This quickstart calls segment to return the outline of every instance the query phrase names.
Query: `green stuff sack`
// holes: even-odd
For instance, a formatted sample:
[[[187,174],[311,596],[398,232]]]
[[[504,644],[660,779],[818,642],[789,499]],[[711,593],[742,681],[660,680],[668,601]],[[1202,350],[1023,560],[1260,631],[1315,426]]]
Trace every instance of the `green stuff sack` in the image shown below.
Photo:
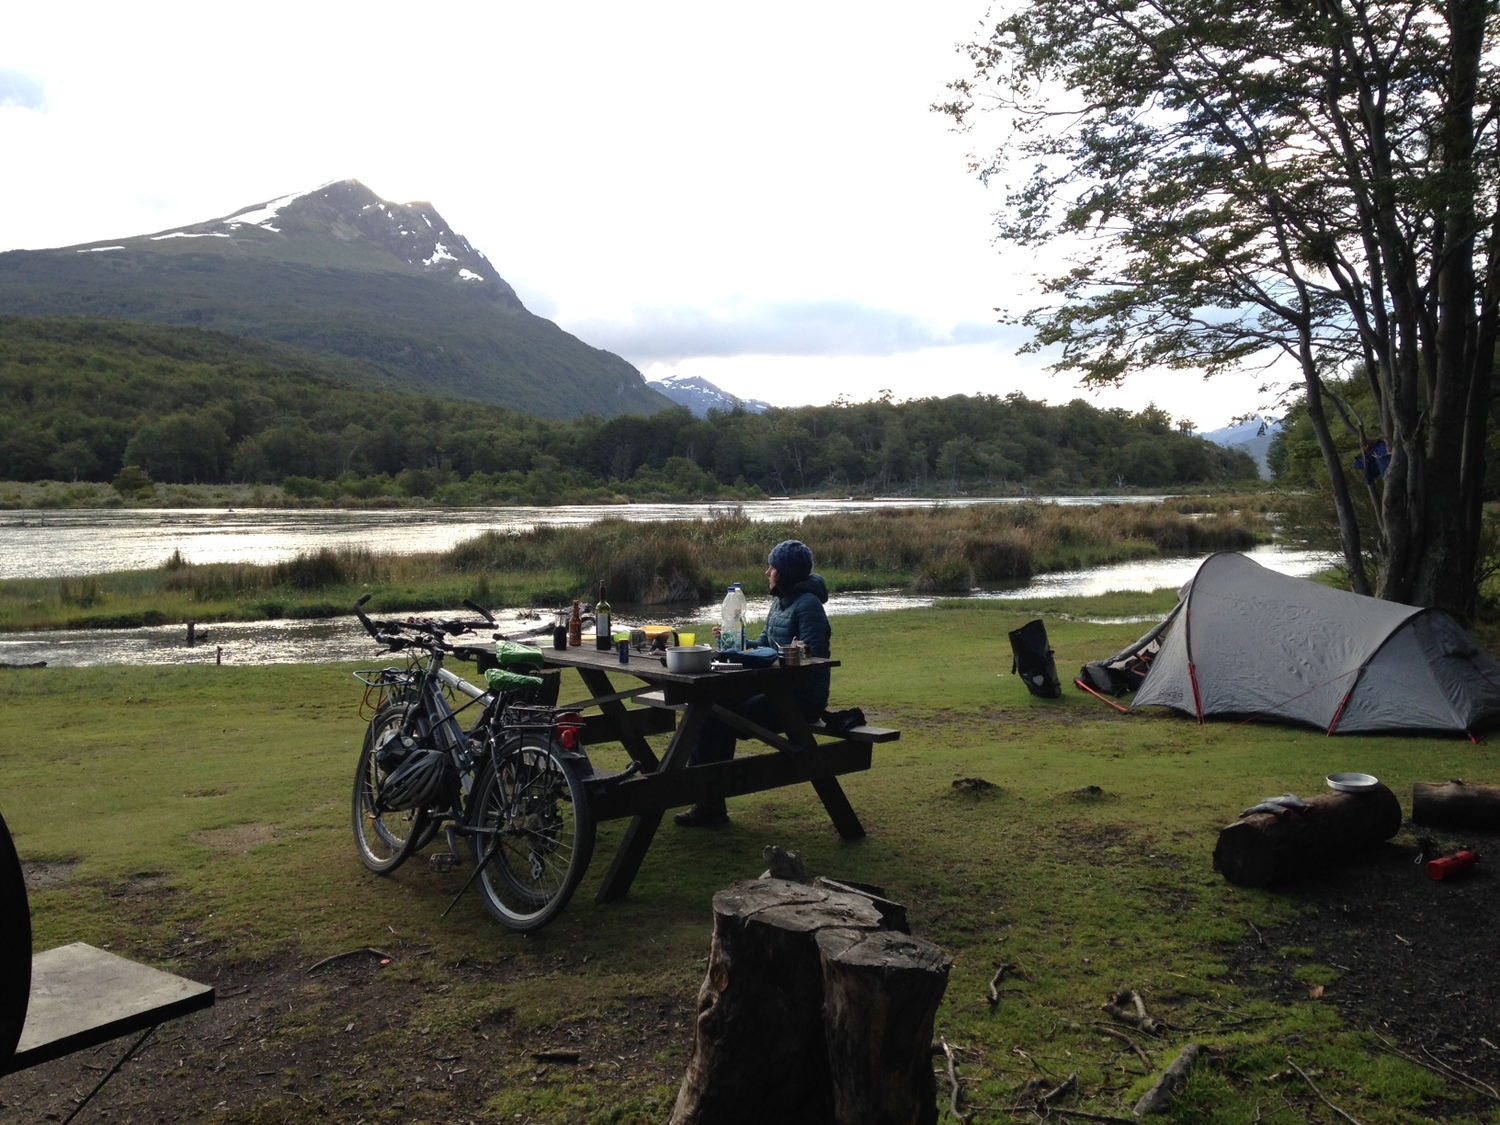
[[[494,693],[504,693],[522,689],[539,687],[543,683],[541,678],[502,668],[488,670],[485,674],[486,683],[489,690]]]
[[[496,644],[496,655],[501,668],[541,668],[544,663],[544,655],[542,649],[510,641],[502,640]]]

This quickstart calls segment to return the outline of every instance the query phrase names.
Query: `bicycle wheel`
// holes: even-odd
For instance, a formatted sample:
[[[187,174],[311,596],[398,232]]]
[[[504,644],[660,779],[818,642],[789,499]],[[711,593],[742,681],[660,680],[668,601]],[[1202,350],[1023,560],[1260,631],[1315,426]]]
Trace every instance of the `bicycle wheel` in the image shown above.
[[[565,907],[591,861],[596,826],[576,767],[559,742],[539,733],[515,737],[503,744],[484,768],[474,792],[471,842],[476,864],[483,864],[476,881],[487,910],[503,926],[521,932],[533,931],[547,924]]]
[[[431,838],[425,810],[385,810],[378,807],[377,795],[386,771],[381,768],[377,753],[389,740],[399,734],[406,711],[402,704],[388,704],[379,711],[369,725],[359,757],[352,794],[352,823],[356,849],[363,864],[372,871],[383,874],[393,871],[413,853],[424,840]]]

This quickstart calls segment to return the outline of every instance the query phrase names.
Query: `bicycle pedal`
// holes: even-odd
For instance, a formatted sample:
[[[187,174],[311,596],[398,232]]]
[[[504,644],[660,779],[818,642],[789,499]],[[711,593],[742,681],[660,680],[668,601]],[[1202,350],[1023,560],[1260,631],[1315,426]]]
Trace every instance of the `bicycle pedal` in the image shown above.
[[[433,872],[439,874],[447,873],[461,865],[462,861],[460,857],[449,853],[434,853],[428,857],[429,868]]]

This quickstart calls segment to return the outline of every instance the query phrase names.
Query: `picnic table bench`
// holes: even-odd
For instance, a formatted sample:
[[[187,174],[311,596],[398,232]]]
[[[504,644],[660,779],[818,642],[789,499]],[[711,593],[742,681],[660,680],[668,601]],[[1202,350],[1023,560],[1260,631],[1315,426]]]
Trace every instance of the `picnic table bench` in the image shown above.
[[[615,651],[576,648],[544,650],[547,667],[576,669],[590,695],[562,706],[585,712],[584,744],[619,743],[631,757],[631,766],[623,773],[599,774],[585,781],[596,820],[631,819],[596,898],[600,902],[614,901],[627,894],[665,813],[672,808],[804,783],[812,785],[842,839],[862,839],[865,831],[837,779],[841,775],[870,769],[873,744],[898,741],[900,731],[866,725],[835,733],[820,722],[808,723],[798,708],[793,694],[817,668],[839,667],[839,660],[813,657],[799,666],[721,669],[702,673],[669,672],[652,653],[632,653],[628,663],[620,663]],[[776,753],[741,753],[726,762],[688,767],[688,761],[704,725],[713,716],[733,727],[742,739],[773,749]],[[750,722],[722,705],[764,693],[781,722],[780,733]],[[672,735],[660,758],[647,740],[650,735]],[[617,689],[612,676],[634,680],[630,686]]]

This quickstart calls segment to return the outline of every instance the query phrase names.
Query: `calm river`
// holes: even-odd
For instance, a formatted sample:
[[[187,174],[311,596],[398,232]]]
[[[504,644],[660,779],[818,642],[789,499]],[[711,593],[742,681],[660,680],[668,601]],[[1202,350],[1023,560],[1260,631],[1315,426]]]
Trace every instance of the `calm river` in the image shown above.
[[[0,577],[55,577],[160,566],[175,549],[191,562],[271,562],[327,546],[364,545],[386,553],[437,552],[488,530],[524,530],[540,524],[574,525],[610,517],[637,521],[703,518],[714,509],[704,505],[632,505],[403,511],[142,510],[17,511],[0,514]],[[196,647],[187,646],[184,627],[0,634],[0,663],[72,666],[125,663],[214,662],[245,664],[375,660],[378,653],[352,617],[315,622],[279,621],[201,626]],[[1179,586],[1194,574],[1201,555],[1040,576],[1021,589],[975,594],[985,598],[1023,598],[1040,594],[1078,595]],[[764,522],[883,507],[928,507],[933,500],[796,501],[737,504],[749,519]],[[834,595],[827,608],[831,616],[928,606],[934,599],[892,591]],[[1250,553],[1262,564],[1281,572],[1306,576],[1330,565],[1327,555],[1267,548]],[[679,625],[717,619],[716,603],[664,613],[652,610],[649,619]],[[513,635],[529,631],[536,623],[518,615],[498,614],[502,630]],[[1122,502],[1115,498],[1069,498],[1052,502],[1074,504]],[[765,616],[752,596],[752,618]],[[616,607],[620,624],[627,623],[626,607]],[[956,500],[947,504],[1016,502]],[[1160,500],[1141,496],[1123,502]]]

